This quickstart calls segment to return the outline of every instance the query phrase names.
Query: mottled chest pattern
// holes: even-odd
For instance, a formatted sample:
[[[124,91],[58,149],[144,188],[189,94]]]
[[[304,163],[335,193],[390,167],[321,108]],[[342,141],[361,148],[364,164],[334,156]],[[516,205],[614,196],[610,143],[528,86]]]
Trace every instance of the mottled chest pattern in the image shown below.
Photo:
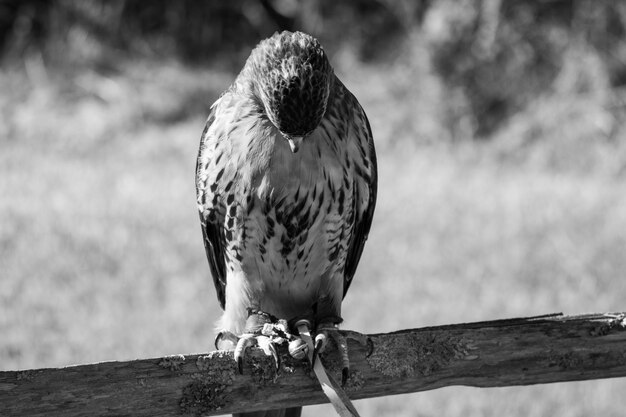
[[[317,270],[326,268],[331,264],[340,267],[345,261],[346,243],[354,213],[352,205],[351,186],[341,187],[342,179],[328,177],[317,182],[309,188],[303,186],[281,192],[270,185],[268,191],[243,186],[243,195],[237,198],[237,189],[218,198],[223,204],[217,204],[218,210],[223,212],[224,232],[223,237],[230,268],[240,267],[244,268],[251,265],[286,278],[306,274],[313,269]]]
[[[319,166],[317,172],[305,174],[298,170],[285,172],[284,165],[275,169],[271,166],[258,178],[240,173],[248,168],[241,166],[234,170],[219,168],[220,158],[217,156],[207,163],[207,171],[213,174],[207,176],[206,193],[200,196],[204,216],[209,223],[218,225],[219,237],[225,250],[226,267],[231,270],[253,264],[258,267],[280,275],[302,275],[314,269],[318,271],[332,265],[340,270],[345,262],[347,247],[355,216],[353,180],[349,163],[327,167]],[[292,181],[284,182],[282,176],[290,176]]]
[[[254,275],[276,275],[295,278],[310,273],[322,274],[330,268],[342,274],[355,231],[358,216],[362,216],[368,199],[372,172],[370,162],[367,156],[368,148],[367,136],[362,134],[366,122],[362,113],[350,110],[359,106],[340,88],[333,97],[333,103],[319,127],[305,142],[297,154],[291,153],[285,139],[253,106],[224,105],[232,96],[225,96],[216,108],[215,117],[231,123],[210,123],[201,146],[198,169],[198,200],[208,242],[215,259],[223,259],[223,272],[239,269]]]

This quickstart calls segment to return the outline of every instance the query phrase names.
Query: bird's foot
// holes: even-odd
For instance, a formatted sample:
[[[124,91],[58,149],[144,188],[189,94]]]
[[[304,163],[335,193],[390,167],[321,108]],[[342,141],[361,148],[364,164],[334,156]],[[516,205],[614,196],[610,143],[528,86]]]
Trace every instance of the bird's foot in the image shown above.
[[[215,344],[218,349],[234,349],[234,357],[240,374],[243,374],[243,361],[248,347],[256,346],[260,348],[265,354],[273,359],[277,371],[280,365],[280,359],[275,346],[289,341],[293,337],[288,331],[288,326],[286,320],[280,320],[269,314],[254,310],[250,310],[246,325],[245,333],[238,337],[230,331],[223,331],[218,334]]]
[[[353,331],[340,331],[338,328],[338,322],[332,321],[323,321],[317,326],[314,347],[313,361],[315,361],[318,354],[323,353],[327,348],[329,344],[329,340],[332,340],[336,345],[341,357],[342,369],[342,386],[345,385],[350,375],[350,363],[348,353],[348,347],[347,340],[351,339],[356,341],[363,345],[368,345],[368,339],[366,335]]]

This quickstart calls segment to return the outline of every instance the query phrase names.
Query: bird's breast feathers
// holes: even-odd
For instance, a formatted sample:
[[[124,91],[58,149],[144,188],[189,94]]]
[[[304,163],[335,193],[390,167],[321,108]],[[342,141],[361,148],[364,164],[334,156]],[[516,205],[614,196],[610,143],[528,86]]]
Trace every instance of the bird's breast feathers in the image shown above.
[[[238,286],[234,280],[243,281],[238,292],[263,294],[263,297],[288,298],[294,303],[294,297],[313,299],[321,293],[342,293],[345,263],[357,216],[365,210],[369,199],[367,156],[368,133],[364,133],[363,120],[349,112],[340,115],[342,109],[330,110],[316,130],[304,140],[298,152],[292,153],[287,142],[258,108],[252,105],[246,106],[225,96],[216,103],[216,119],[225,123],[214,123],[207,128],[199,161],[198,203],[204,218],[220,225],[227,271],[228,279],[227,294]]]

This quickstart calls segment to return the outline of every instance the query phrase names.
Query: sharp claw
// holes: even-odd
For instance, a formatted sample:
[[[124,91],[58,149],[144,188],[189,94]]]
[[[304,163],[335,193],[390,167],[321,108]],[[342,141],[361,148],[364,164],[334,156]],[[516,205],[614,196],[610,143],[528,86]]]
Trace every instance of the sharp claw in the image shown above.
[[[276,370],[278,370],[280,366],[280,359],[277,352],[275,345],[269,337],[261,336],[257,336],[257,342],[259,346],[264,352],[267,356],[271,356],[273,357]]]
[[[235,348],[238,342],[239,338],[231,332],[226,330],[217,334],[215,341],[215,345],[216,349],[221,350],[230,350]]]
[[[275,368],[277,372],[280,368],[280,358],[277,353],[274,343],[270,343],[270,347],[272,355],[274,359],[275,367]]]
[[[342,387],[346,385],[347,381],[348,380],[350,376],[350,372],[349,367],[344,367],[342,370],[342,374],[341,383]]]
[[[336,341],[339,349],[341,353],[343,366],[342,373],[342,386],[344,386],[349,378],[350,373],[349,368],[350,363],[348,353],[348,348],[347,339],[342,335],[338,334]]]
[[[243,359],[241,356],[236,358],[238,371],[240,375],[243,375]]]
[[[243,357],[245,356],[245,352],[248,347],[253,345],[256,341],[253,335],[249,334],[244,334],[238,341],[234,353],[234,357],[237,363],[238,369],[240,374],[243,374]]]

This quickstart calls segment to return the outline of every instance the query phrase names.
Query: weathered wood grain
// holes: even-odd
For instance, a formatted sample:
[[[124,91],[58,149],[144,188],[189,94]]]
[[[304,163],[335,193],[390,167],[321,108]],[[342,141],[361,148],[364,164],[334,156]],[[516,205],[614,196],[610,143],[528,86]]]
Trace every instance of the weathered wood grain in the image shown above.
[[[557,315],[433,327],[370,335],[366,346],[350,341],[351,376],[346,389],[351,398],[358,399],[421,391],[452,385],[491,387],[619,377],[626,376],[626,317],[623,313],[570,316]],[[310,374],[306,363],[294,360],[282,349],[279,373],[257,349],[249,353],[243,376],[237,373],[231,352],[223,351],[190,355],[119,362],[108,362],[59,368],[0,372],[0,414],[15,416],[143,416],[210,415],[327,402],[319,386]],[[334,352],[322,358],[330,372],[339,380],[339,361]]]

